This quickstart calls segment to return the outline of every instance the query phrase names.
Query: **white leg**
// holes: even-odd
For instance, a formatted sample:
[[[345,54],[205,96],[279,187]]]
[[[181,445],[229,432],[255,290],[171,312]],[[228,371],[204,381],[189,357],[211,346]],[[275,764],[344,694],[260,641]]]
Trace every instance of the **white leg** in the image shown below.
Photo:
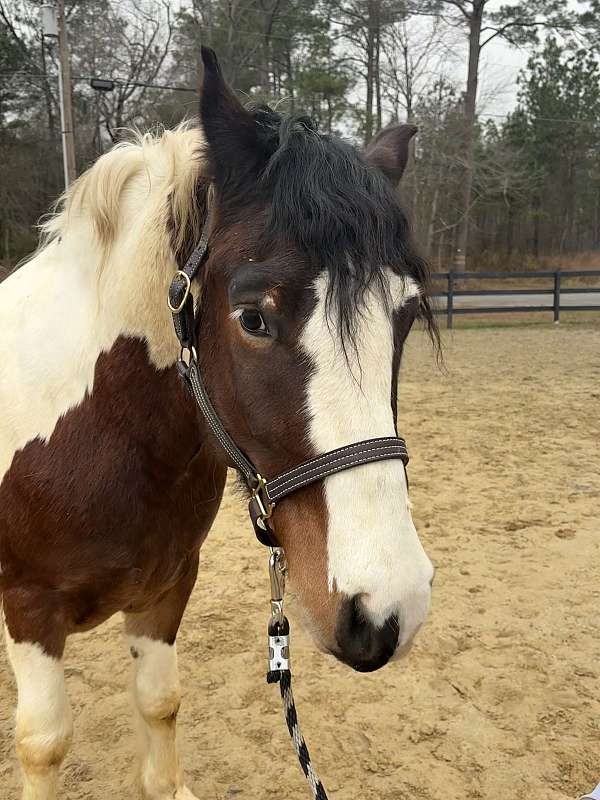
[[[18,694],[18,703],[16,717],[16,748],[23,775],[23,789],[22,800],[54,800],[57,796],[59,767],[69,747],[72,736],[72,714],[65,687],[63,661],[47,655],[40,645],[31,643],[17,643],[13,641],[7,628],[6,633],[8,654],[16,679]]]
[[[141,758],[141,786],[145,800],[195,800],[194,796],[183,784],[177,753],[176,736],[176,718],[180,703],[180,688],[177,665],[176,646],[144,636],[129,635],[128,642],[134,665],[134,681],[133,692],[140,730]]]

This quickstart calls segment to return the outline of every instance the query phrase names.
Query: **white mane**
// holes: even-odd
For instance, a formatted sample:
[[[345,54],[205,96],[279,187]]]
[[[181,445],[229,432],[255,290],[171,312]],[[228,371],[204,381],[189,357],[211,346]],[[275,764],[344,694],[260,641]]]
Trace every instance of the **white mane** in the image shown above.
[[[165,130],[158,133],[129,131],[130,139],[117,144],[85,171],[57,201],[53,211],[41,225],[41,249],[56,237],[68,234],[70,223],[75,216],[88,219],[103,250],[108,251],[113,243],[123,216],[123,192],[134,181],[158,215],[147,231],[152,241],[147,243],[154,251],[172,245],[170,240],[160,243],[161,239],[169,237],[169,215],[172,214],[176,235],[174,244],[178,247],[182,245],[186,230],[196,230],[199,226],[195,194],[196,182],[201,169],[200,147],[202,142],[202,133],[191,121],[185,121],[173,130]]]

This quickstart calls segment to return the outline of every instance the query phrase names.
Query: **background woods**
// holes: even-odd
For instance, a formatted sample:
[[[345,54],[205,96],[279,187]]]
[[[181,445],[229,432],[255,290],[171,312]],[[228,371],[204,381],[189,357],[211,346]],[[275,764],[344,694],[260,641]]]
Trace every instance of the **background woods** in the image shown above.
[[[419,125],[420,133],[403,191],[422,248],[439,269],[462,265],[461,256],[467,255],[469,267],[517,268],[548,255],[567,255],[600,249],[600,3],[551,0],[501,3],[489,0],[211,0],[65,0],[72,66],[77,167],[80,171],[123,134],[123,128],[171,125],[196,112],[200,40],[217,49],[229,80],[243,98],[262,98],[286,111],[311,113],[324,131],[335,131],[363,143],[391,119],[409,120]],[[35,246],[35,223],[63,188],[57,82],[57,47],[41,36],[38,0],[0,0],[0,262],[7,269]],[[529,51],[529,60],[519,76],[515,108],[504,117],[485,116],[481,94],[480,61],[486,47],[495,39]],[[88,85],[93,76],[115,81],[113,92],[96,92]]]

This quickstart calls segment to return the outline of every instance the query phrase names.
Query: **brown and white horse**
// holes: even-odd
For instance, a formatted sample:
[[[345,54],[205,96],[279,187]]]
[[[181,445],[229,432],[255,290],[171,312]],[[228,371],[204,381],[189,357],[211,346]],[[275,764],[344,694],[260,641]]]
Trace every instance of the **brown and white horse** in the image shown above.
[[[224,82],[213,52],[204,49],[205,72],[200,124],[114,147],[73,185],[56,215],[46,224],[42,249],[0,286],[0,580],[9,656],[17,682],[16,745],[23,775],[25,800],[56,798],[59,768],[72,736],[72,719],[64,683],[63,652],[67,635],[92,628],[122,610],[135,672],[134,697],[146,744],[140,771],[143,796],[152,800],[193,798],[182,779],[175,745],[175,720],[180,701],[175,645],[178,627],[197,574],[199,550],[218,511],[228,464],[175,374],[178,349],[166,300],[168,283],[197,241],[210,203],[209,255],[197,285],[202,311],[197,353],[212,402],[232,437],[267,477],[348,442],[396,434],[396,388],[402,345],[417,315],[436,331],[426,293],[427,270],[411,248],[406,221],[393,190],[405,166],[412,126],[385,129],[363,155],[336,138],[318,134],[308,118],[284,119],[265,107],[244,110]],[[403,465],[398,460],[372,463],[332,476],[287,498],[276,508],[272,522],[277,541],[285,548],[290,577],[319,646],[359,670],[375,669],[407,650],[428,612],[433,571],[413,526]]]

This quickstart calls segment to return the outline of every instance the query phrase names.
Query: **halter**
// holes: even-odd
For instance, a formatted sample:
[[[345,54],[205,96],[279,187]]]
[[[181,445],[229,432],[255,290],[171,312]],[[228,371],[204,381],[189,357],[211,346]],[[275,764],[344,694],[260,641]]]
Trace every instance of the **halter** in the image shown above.
[[[270,547],[278,546],[269,522],[276,504],[291,494],[328,476],[368,463],[392,459],[401,459],[406,469],[409,459],[405,440],[398,437],[381,437],[366,440],[335,449],[299,465],[270,479],[263,477],[251,461],[235,443],[221,421],[206,391],[198,361],[196,345],[196,331],[201,321],[201,308],[195,307],[191,286],[208,254],[208,232],[211,218],[209,212],[198,243],[182,269],[178,270],[171,283],[168,295],[168,304],[172,313],[175,330],[181,347],[178,368],[180,376],[196,402],[210,429],[231,461],[242,475],[250,491],[249,513],[256,536],[261,543]]]
[[[203,415],[210,429],[231,461],[242,475],[250,492],[249,513],[256,536],[261,543],[271,548],[269,567],[271,587],[271,616],[268,628],[269,658],[268,683],[279,683],[286,723],[302,769],[315,800],[327,800],[326,792],[313,767],[307,747],[300,730],[292,691],[289,646],[289,623],[283,612],[286,566],[284,551],[276,541],[269,523],[275,506],[287,496],[326,477],[363,464],[390,459],[401,459],[405,469],[409,459],[404,439],[397,437],[373,438],[329,451],[270,479],[263,477],[251,461],[236,444],[222,423],[206,391],[197,357],[196,332],[201,322],[201,308],[195,307],[191,286],[208,254],[208,234],[211,216],[209,211],[198,243],[182,268],[174,276],[168,292],[168,306],[172,313],[175,330],[181,348],[177,366],[179,374]]]

